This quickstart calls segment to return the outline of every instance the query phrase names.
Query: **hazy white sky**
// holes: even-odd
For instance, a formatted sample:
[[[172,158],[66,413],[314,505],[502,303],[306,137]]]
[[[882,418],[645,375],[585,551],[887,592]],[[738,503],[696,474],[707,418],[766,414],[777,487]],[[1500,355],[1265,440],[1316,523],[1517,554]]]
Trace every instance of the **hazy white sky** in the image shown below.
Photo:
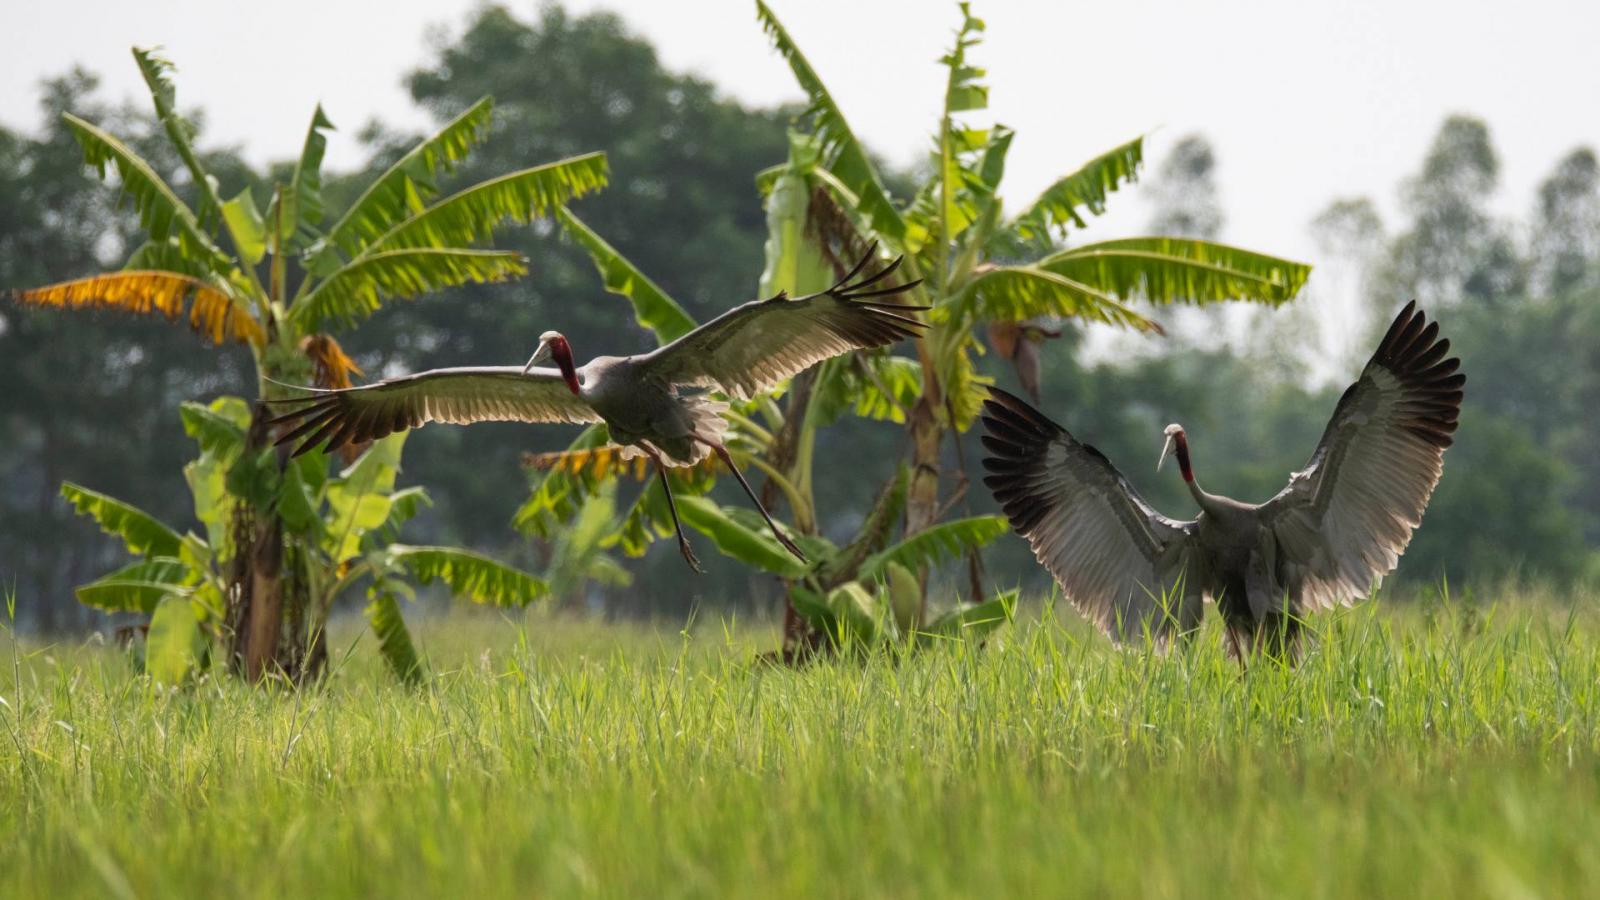
[[[1154,163],[1174,140],[1196,129],[1210,137],[1218,153],[1228,241],[1318,262],[1305,223],[1335,195],[1367,194],[1392,212],[1397,181],[1415,169],[1442,116],[1462,110],[1487,118],[1504,165],[1498,208],[1519,213],[1530,208],[1534,187],[1561,155],[1580,143],[1600,145],[1600,1],[1523,0],[1517,4],[1404,0],[1124,0],[1114,3],[978,0],[990,32],[976,59],[988,68],[994,117],[1018,130],[1008,169],[1006,197],[1020,203],[1076,164],[1137,134],[1154,131],[1149,147]],[[160,43],[179,67],[180,102],[207,110],[210,140],[241,145],[252,161],[294,156],[314,102],[350,134],[372,116],[397,124],[424,124],[400,85],[401,74],[429,56],[429,33],[457,32],[478,0],[280,0],[244,3],[202,0],[0,0],[0,123],[36,127],[34,83],[77,62],[101,74],[112,96],[143,97],[128,47]],[[954,4],[927,0],[772,0],[772,5],[830,86],[857,132],[882,153],[907,163],[926,150],[944,87],[935,63],[957,22]],[[655,44],[668,67],[699,73],[739,99],[759,105],[800,98],[791,77],[754,22],[752,0],[571,0],[569,9],[614,8]],[[1110,227],[1137,231],[1145,217],[1140,202],[1124,200]],[[329,155],[334,166],[361,160],[354,137],[334,136]],[[530,16],[538,5],[517,0],[509,8]]]

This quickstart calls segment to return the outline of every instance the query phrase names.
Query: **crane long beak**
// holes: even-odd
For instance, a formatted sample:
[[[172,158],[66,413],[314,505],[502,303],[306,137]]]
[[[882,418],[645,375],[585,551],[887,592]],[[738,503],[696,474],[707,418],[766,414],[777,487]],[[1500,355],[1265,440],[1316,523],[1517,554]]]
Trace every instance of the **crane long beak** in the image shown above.
[[[551,353],[550,346],[548,341],[541,341],[535,352],[530,358],[522,371],[522,375],[527,375],[535,365],[550,357]]]
[[[1156,469],[1158,472],[1161,470],[1165,460],[1173,449],[1175,444],[1174,437],[1168,436],[1164,444]]]

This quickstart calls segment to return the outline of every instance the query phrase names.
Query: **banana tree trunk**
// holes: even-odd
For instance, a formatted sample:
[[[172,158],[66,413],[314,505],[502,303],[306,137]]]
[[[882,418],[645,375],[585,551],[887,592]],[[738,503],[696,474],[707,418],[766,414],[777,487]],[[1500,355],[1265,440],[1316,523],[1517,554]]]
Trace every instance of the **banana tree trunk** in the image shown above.
[[[257,681],[274,670],[283,615],[283,582],[282,575],[283,541],[281,525],[276,516],[263,515],[258,523],[250,559],[250,601],[244,649],[245,675],[251,681]]]
[[[922,393],[908,417],[907,428],[910,434],[912,463],[906,498],[905,535],[914,535],[936,524],[940,511],[941,448],[946,425],[940,418],[940,411],[944,406],[944,394],[932,348],[925,337],[916,343],[924,383]],[[926,572],[920,575],[923,587],[916,626],[921,627],[926,621]]]
[[[277,515],[240,501],[235,514],[231,589],[228,594],[227,623],[232,632],[230,666],[234,673],[254,682],[275,675],[284,675],[296,684],[319,669],[317,648],[306,658],[307,605],[288,564],[283,523]],[[271,438],[266,407],[259,403],[254,410],[244,449],[245,455],[256,455],[269,446]]]
[[[912,469],[908,489],[905,533],[909,536],[921,532],[936,523],[939,511],[939,495],[941,468],[941,449],[944,427],[939,418],[936,408],[925,393],[913,409],[907,425],[911,433],[912,453]]]
[[[812,367],[792,379],[785,410],[784,424],[775,435],[768,452],[770,462],[776,470],[792,478],[818,370]],[[784,605],[781,658],[785,664],[794,665],[815,642],[812,630],[795,609],[786,583],[783,591]],[[768,510],[776,512],[788,499],[775,480],[768,478],[761,489],[761,502]],[[796,525],[802,531],[815,533],[815,522],[798,522],[799,510],[791,510],[797,516]]]

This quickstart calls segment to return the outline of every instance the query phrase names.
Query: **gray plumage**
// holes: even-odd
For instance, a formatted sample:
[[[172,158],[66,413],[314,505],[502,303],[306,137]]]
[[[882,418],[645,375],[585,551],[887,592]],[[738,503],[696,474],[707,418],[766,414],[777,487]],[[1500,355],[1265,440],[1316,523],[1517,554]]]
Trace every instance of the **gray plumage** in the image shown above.
[[[1453,442],[1465,380],[1437,328],[1409,303],[1394,321],[1357,381],[1345,392],[1306,468],[1292,475],[1287,487],[1264,504],[1250,504],[1208,493],[1194,480],[1184,430],[1174,424],[1166,432],[1200,513],[1192,522],[1169,519],[1153,510],[1099,451],[1085,444],[1016,397],[995,389],[984,408],[987,483],[1013,524],[1076,607],[1117,641],[1137,640],[1146,634],[1161,644],[1200,625],[1205,599],[1217,603],[1235,649],[1291,650],[1302,615],[1366,596],[1399,560],[1442,472],[1442,454]]]
[[[925,325],[913,315],[927,307],[900,305],[883,299],[913,289],[919,281],[888,283],[901,262],[899,258],[872,274],[856,278],[876,254],[875,246],[829,290],[793,299],[782,293],[770,299],[743,304],[653,352],[625,357],[597,357],[580,367],[574,365],[567,339],[555,331],[542,334],[539,347],[526,367],[478,367],[439,369],[340,390],[306,389],[312,396],[274,402],[300,404],[269,423],[285,429],[276,443],[297,444],[296,455],[323,445],[328,452],[434,422],[462,424],[490,421],[581,424],[603,422],[625,458],[642,455],[654,460],[666,486],[665,467],[695,465],[714,452],[721,456],[755,500],[723,445],[728,404],[709,395],[710,390],[745,400],[822,360],[853,350],[881,347],[918,334]],[[772,524],[776,538],[798,556],[800,550]],[[698,567],[679,528],[679,540],[686,559]],[[536,368],[533,363],[553,358],[557,368]],[[676,524],[677,516],[668,487],[668,501]]]

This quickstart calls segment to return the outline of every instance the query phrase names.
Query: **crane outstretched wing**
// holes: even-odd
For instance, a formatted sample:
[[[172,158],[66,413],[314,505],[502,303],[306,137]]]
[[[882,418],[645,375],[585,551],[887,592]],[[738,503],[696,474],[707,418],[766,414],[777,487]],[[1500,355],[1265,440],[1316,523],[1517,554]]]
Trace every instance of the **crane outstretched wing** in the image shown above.
[[[533,423],[594,423],[602,420],[586,402],[571,392],[558,369],[534,368],[524,374],[520,366],[438,369],[341,390],[315,390],[311,397],[277,402],[306,404],[270,420],[275,425],[294,423],[295,427],[278,438],[278,444],[300,441],[294,453],[300,455],[323,443],[329,453],[348,443],[359,443],[379,439],[392,433],[434,422],[465,424],[488,421],[517,421]]]
[[[983,406],[986,482],[1017,532],[1028,541],[1041,564],[1050,571],[1072,604],[1115,640],[1127,642],[1147,634],[1161,642],[1199,626],[1203,613],[1203,579],[1194,542],[1196,523],[1175,521],[1156,513],[1098,450],[1081,442],[1019,398],[991,387],[991,397]]]
[[[881,300],[910,289],[920,281],[879,286],[899,268],[901,258],[872,274],[856,278],[875,255],[875,246],[846,276],[826,291],[793,299],[782,293],[768,300],[745,303],[641,358],[647,371],[672,383],[718,389],[738,399],[748,399],[818,362],[852,350],[884,346],[918,334],[925,325],[909,315],[928,307],[898,305]]]
[[[1442,458],[1456,431],[1465,380],[1456,358],[1446,358],[1450,346],[1412,301],[1399,313],[1357,381],[1346,390],[1306,468],[1292,475],[1289,485],[1261,508],[1263,522],[1277,540],[1277,572],[1290,597],[1299,597],[1302,611],[1324,608],[1365,596],[1377,580],[1394,568],[1419,522],[1442,472]]]

